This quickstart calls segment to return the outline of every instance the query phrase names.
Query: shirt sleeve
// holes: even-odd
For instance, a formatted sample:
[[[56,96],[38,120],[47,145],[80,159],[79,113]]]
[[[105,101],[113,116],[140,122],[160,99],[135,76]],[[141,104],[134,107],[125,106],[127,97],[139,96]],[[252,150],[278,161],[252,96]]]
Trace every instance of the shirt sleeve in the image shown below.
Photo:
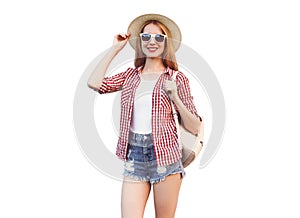
[[[191,91],[188,78],[182,73],[180,71],[178,74],[179,78],[180,77],[179,81],[177,80],[179,82],[177,91],[180,98],[183,103],[188,110],[190,112],[194,115],[201,121],[202,121],[201,117],[198,115],[197,110],[194,103],[193,96],[191,95]]]
[[[121,90],[124,82],[129,72],[133,70],[132,68],[128,68],[127,70],[121,73],[119,73],[115,75],[109,77],[105,77],[103,80],[101,85],[98,91],[101,94],[103,94],[115,92]]]

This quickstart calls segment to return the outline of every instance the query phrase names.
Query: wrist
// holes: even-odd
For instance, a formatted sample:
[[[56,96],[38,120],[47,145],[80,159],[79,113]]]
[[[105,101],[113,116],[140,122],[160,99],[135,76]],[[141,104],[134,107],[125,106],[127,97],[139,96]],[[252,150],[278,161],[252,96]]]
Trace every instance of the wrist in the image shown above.
[[[109,52],[112,54],[116,55],[117,54],[123,49],[117,45],[113,45],[110,50]]]

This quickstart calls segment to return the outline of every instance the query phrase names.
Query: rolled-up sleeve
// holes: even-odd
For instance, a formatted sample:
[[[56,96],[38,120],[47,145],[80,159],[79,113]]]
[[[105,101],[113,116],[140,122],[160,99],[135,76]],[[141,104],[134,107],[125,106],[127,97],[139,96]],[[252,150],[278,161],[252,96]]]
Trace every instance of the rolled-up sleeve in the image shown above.
[[[177,91],[180,98],[183,103],[188,110],[190,112],[198,118],[199,118],[200,121],[202,121],[202,118],[198,115],[197,110],[194,103],[193,96],[191,95],[191,91],[188,78],[184,75],[185,74],[180,73],[180,78]]]
[[[103,94],[115,92],[121,90],[127,75],[129,74],[127,73],[133,70],[132,68],[128,68],[127,70],[121,73],[119,73],[115,75],[109,77],[105,77],[102,82],[102,83],[98,91],[101,94]]]

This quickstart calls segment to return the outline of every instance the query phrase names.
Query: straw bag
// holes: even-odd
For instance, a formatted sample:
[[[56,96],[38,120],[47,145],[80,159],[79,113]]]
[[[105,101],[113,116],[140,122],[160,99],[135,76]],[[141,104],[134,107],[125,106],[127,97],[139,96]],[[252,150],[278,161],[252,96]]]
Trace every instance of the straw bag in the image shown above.
[[[201,122],[201,126],[197,134],[195,135],[191,133],[187,130],[179,123],[178,119],[178,115],[175,109],[173,101],[171,104],[172,108],[172,112],[175,120],[178,138],[180,148],[182,149],[182,159],[183,167],[187,167],[190,163],[192,163],[199,154],[203,146],[203,129],[204,131],[203,125],[203,121]],[[176,78],[178,71],[176,71],[173,75],[171,80],[176,81]]]

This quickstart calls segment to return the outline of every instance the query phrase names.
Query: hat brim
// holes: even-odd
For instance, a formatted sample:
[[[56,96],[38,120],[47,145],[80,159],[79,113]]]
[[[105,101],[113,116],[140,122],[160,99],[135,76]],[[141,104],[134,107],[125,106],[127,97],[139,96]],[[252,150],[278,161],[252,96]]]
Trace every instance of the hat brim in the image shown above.
[[[136,38],[140,36],[139,35],[142,27],[145,23],[146,22],[150,20],[155,20],[160,22],[165,26],[167,27],[169,31],[171,36],[168,36],[169,41],[172,41],[174,49],[176,52],[179,48],[181,43],[181,32],[179,28],[175,22],[169,18],[165,16],[158,14],[145,14],[136,18],[132,21],[128,27],[127,33],[131,34],[130,35],[129,43],[135,50],[137,41]]]

